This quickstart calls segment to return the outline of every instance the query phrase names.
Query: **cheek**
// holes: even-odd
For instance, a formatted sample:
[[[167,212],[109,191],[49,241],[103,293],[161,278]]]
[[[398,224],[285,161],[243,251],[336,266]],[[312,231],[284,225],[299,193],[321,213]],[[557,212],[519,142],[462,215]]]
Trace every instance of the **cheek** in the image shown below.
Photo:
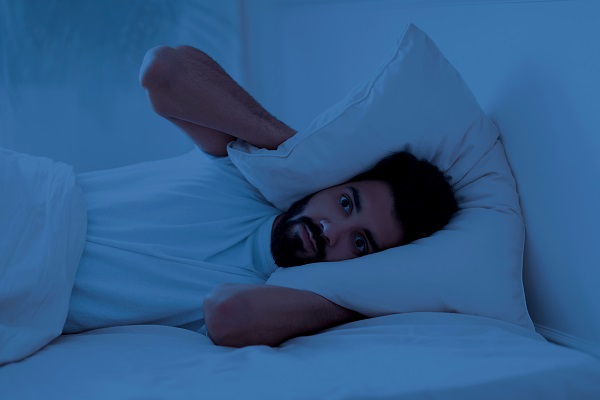
[[[357,258],[357,256],[352,250],[350,246],[346,243],[341,243],[332,248],[328,247],[326,250],[326,254],[325,261],[341,261],[350,259]]]
[[[343,217],[343,210],[339,207],[337,198],[322,196],[324,197],[314,198],[308,203],[304,210],[303,214],[311,218],[316,224],[321,220],[336,220]]]

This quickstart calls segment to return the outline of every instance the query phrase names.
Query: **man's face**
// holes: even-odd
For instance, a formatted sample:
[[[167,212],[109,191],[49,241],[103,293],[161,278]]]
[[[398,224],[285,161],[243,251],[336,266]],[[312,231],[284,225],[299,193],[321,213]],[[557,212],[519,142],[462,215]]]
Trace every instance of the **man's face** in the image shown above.
[[[403,239],[403,229],[394,214],[392,193],[387,183],[380,181],[361,181],[346,183],[323,190],[297,202],[286,212],[277,217],[274,223],[271,239],[271,251],[277,266],[288,267],[323,261],[339,261],[358,257],[400,245]]]

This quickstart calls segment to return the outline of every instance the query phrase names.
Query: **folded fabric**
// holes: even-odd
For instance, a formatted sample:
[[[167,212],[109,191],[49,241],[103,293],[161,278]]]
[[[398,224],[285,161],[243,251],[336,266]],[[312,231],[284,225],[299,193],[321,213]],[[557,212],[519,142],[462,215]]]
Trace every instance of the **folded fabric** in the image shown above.
[[[60,335],[67,315],[69,300],[78,264],[84,247],[87,222],[86,210],[83,195],[75,179],[75,175],[71,167],[45,158],[35,157],[0,148],[0,219],[1,223],[0,238],[0,365],[21,359],[35,352]]]

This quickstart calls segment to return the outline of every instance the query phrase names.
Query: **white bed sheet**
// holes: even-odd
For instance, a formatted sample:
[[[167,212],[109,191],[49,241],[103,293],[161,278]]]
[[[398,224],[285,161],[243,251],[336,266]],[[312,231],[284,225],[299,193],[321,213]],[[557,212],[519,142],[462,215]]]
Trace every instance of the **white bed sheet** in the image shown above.
[[[87,218],[83,195],[71,167],[45,158],[27,155],[0,148],[0,365],[26,357],[38,350],[60,335],[67,315],[70,294],[85,241]]]
[[[276,348],[257,346],[236,349],[214,346],[206,336],[182,329],[160,326],[128,326],[102,329],[81,334],[62,336],[32,357],[0,368],[0,385],[4,399],[60,398],[111,399],[139,398],[204,399],[492,399],[600,399],[600,361],[586,354],[548,343],[540,335],[504,322],[468,315],[436,313],[413,313],[381,317],[352,323],[315,335],[293,339]]]

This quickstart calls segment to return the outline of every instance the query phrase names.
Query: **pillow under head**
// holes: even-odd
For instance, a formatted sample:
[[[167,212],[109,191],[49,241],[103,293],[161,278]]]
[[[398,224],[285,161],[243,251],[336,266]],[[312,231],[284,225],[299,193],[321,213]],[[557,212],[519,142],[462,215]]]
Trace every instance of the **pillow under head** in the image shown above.
[[[524,229],[515,182],[506,159],[497,128],[484,113],[461,77],[426,34],[411,24],[406,29],[393,52],[367,82],[359,86],[338,103],[317,117],[307,130],[300,132],[274,150],[260,149],[240,140],[230,143],[227,150],[232,161],[246,178],[274,205],[283,210],[307,195],[344,182],[375,164],[390,153],[410,147],[412,153],[435,164],[450,178],[460,209],[445,228],[430,236],[400,247],[352,260],[314,264],[277,270],[266,283],[313,291],[340,305],[370,316],[419,311],[451,311],[505,320],[533,329],[526,307],[522,281],[522,265]]]

